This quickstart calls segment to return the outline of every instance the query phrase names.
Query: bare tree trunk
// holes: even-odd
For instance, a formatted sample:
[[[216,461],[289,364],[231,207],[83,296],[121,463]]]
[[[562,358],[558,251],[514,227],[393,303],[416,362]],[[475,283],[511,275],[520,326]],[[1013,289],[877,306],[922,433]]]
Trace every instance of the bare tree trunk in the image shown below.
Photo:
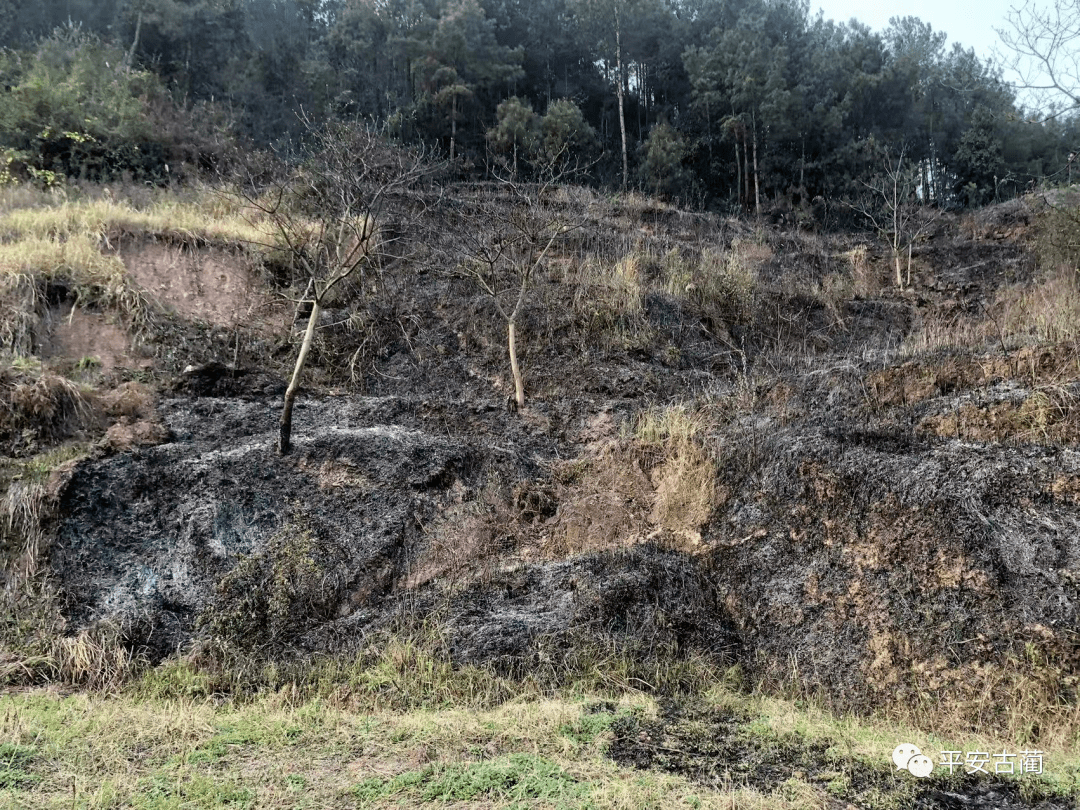
[[[125,68],[130,69],[133,63],[133,59],[136,51],[140,35],[142,18],[142,10],[140,9],[137,15],[137,20],[133,40],[130,48],[125,57],[124,64]]]
[[[312,309],[308,320],[308,324],[290,383],[285,394],[283,409],[279,425],[279,438],[278,451],[281,456],[290,452],[291,444],[292,412],[294,402],[298,391],[300,378],[312,345],[314,332],[317,324],[321,308],[317,297],[313,302]]]
[[[623,69],[621,50],[621,26],[618,13],[616,10],[615,23],[616,42],[617,50],[617,76],[618,88],[617,93],[622,151],[622,190],[626,189],[628,182],[628,164],[627,137],[624,110],[624,92]]]
[[[755,215],[760,216],[761,212],[760,207],[760,186],[758,164],[758,143],[756,127],[756,120],[752,121],[753,153],[754,187]]]
[[[524,408],[525,402],[525,397],[522,377],[518,361],[516,347],[516,320],[511,318],[508,322],[508,348],[515,388],[515,399],[518,409]]]
[[[902,153],[896,170],[892,177],[893,186],[892,193],[892,220],[893,230],[892,245],[895,265],[896,281],[899,290],[904,288],[901,270],[901,248],[902,238],[901,227],[902,223],[901,204],[900,173],[903,158]]]
[[[450,144],[450,161],[453,162],[455,158],[456,126],[456,94],[452,98],[451,123],[452,130]]]
[[[743,204],[743,177],[742,164],[740,160],[738,142],[737,138],[734,145],[737,173],[737,193],[740,209]]]
[[[751,176],[745,130],[740,134],[742,135],[743,159],[743,176],[744,188],[743,205],[745,210],[749,209],[751,195],[750,188]]]

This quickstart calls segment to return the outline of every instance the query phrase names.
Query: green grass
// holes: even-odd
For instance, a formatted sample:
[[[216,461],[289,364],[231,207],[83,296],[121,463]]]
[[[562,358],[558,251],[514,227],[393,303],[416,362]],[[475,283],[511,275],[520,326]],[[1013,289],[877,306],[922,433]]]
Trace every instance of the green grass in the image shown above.
[[[0,483],[5,485],[12,480],[20,480],[29,485],[44,485],[49,479],[53,471],[67,462],[86,457],[90,451],[90,445],[85,442],[69,442],[49,449],[27,459],[14,459],[0,456]]]
[[[32,786],[38,781],[38,777],[28,770],[35,757],[36,751],[35,747],[6,743],[0,743],[0,790],[7,789],[18,789]]]
[[[541,800],[563,806],[580,806],[581,801],[588,792],[587,786],[570,776],[565,770],[549,760],[529,754],[517,753],[485,761],[434,765],[388,778],[374,777],[362,780],[352,791],[362,805],[378,799],[404,796],[417,802],[443,802],[485,799],[512,807],[533,800]]]
[[[893,775],[889,757],[898,741],[913,741],[925,750],[993,748],[1004,743],[991,735],[945,740],[893,721],[837,717],[803,702],[743,695],[717,686],[699,700],[699,713],[669,725],[667,733],[709,749],[708,711],[740,719],[736,737],[756,752],[779,752],[778,771],[769,785],[754,789],[737,778],[703,783],[674,771],[642,770],[618,764],[607,755],[617,726],[638,723],[647,729],[664,717],[661,703],[634,691],[597,697],[566,693],[544,696],[525,694],[482,709],[450,705],[402,710],[363,707],[326,697],[297,701],[290,690],[266,691],[242,703],[211,697],[195,699],[147,698],[145,685],[113,694],[14,691],[0,697],[0,804],[20,808],[262,808],[279,809],[335,807],[594,808],[601,810],[679,807],[808,810],[838,799],[866,807],[899,808],[910,798],[911,784]],[[1076,794],[1080,757],[1074,749],[1047,752],[1047,774],[1042,780],[1028,780],[1030,794]],[[807,767],[782,751],[825,751],[817,766]],[[661,755],[678,762],[680,741],[655,739]],[[160,668],[147,678],[175,679],[176,665]],[[873,784],[864,782],[870,772],[878,774]]]
[[[138,789],[130,798],[130,806],[139,810],[182,810],[186,808],[233,808],[237,810],[245,810],[256,807],[256,793],[249,788],[239,786],[234,780],[195,774],[180,781],[170,772],[158,772],[140,781]],[[119,794],[109,791],[108,797],[119,799]]]

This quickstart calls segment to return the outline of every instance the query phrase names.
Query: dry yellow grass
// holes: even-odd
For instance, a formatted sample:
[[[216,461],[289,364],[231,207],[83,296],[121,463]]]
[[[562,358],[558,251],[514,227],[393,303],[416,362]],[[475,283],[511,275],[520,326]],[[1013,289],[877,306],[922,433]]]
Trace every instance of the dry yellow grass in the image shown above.
[[[610,266],[592,260],[582,263],[575,272],[575,287],[574,306],[579,318],[589,324],[590,328],[615,339],[627,342],[647,336],[651,330],[644,316],[644,305],[647,282],[644,271],[645,255],[632,252]]]
[[[124,268],[118,257],[101,254],[100,243],[82,232],[61,237],[22,235],[15,241],[0,245],[0,279],[10,284],[19,274],[38,275],[51,278],[63,275],[87,283],[115,285],[123,282]]]
[[[181,240],[196,240],[263,243],[268,240],[269,231],[258,226],[250,211],[228,196],[208,191],[199,197],[198,202],[182,200],[163,192],[145,209],[137,208],[127,201],[104,198],[62,203],[58,205],[15,208],[0,213],[0,232],[9,241],[36,240],[66,240],[76,237],[84,237],[92,242],[108,244],[110,238],[126,235],[140,235],[175,238]]]
[[[1010,349],[1034,343],[1058,343],[1080,339],[1080,278],[1074,270],[1059,267],[1043,275],[1032,283],[1011,285],[999,289],[985,311],[977,315],[963,313],[947,316],[925,316],[920,327],[905,339],[902,350],[905,355],[946,348],[974,348],[990,345]]]
[[[151,320],[154,309],[143,291],[133,284],[114,248],[125,238],[149,238],[184,243],[241,243],[254,250],[273,250],[276,238],[265,223],[237,199],[205,188],[183,199],[168,191],[142,192],[148,197],[140,205],[108,195],[92,199],[69,200],[62,194],[7,188],[0,193],[0,348],[16,355],[30,355],[39,336],[46,283],[59,280],[73,287],[77,306],[92,302],[121,313],[130,329],[143,327]]]
[[[635,436],[641,441],[649,444],[675,446],[701,439],[705,430],[706,422],[703,414],[681,405],[671,407],[651,409],[641,413],[635,427]]]
[[[1075,340],[1080,336],[1080,281],[1075,270],[1059,268],[1028,288],[1006,288],[997,294],[996,307],[1000,312],[1001,329],[1005,338],[1025,337],[1053,343]]]
[[[662,449],[663,459],[650,473],[655,492],[650,520],[662,531],[674,537],[679,545],[690,552],[701,544],[700,530],[720,502],[716,466],[704,444],[706,420],[702,413],[691,411],[683,405],[648,411],[640,415],[635,434],[645,444]]]

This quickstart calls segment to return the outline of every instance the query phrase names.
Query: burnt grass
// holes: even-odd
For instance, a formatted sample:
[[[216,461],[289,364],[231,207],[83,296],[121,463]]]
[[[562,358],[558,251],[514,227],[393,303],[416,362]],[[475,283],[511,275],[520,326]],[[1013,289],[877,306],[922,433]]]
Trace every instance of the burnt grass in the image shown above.
[[[962,217],[945,214],[914,251],[913,285],[898,292],[886,250],[867,236],[773,229],[641,203],[560,202],[581,224],[535,277],[518,330],[528,407],[510,413],[504,325],[492,301],[456,262],[479,191],[464,190],[433,212],[409,262],[375,286],[346,288],[328,305],[294,415],[294,452],[276,455],[277,418],[296,340],[161,316],[143,337],[156,359],[147,376],[157,398],[148,440],[98,443],[89,458],[54,475],[41,562],[69,634],[116,627],[128,648],[157,663],[212,639],[253,661],[359,654],[395,627],[424,627],[439,655],[554,684],[600,650],[617,650],[642,666],[692,657],[720,670],[738,665],[749,684],[805,690],[844,712],[901,704],[951,705],[972,729],[1000,726],[1020,693],[1043,710],[1030,733],[1075,703],[1080,565],[1080,477],[1077,345],[1018,336],[905,349],[921,329],[991,312],[999,291],[1039,281],[1028,210],[1014,205]],[[1009,782],[903,784],[878,764],[836,763],[826,742],[754,737],[743,718],[673,701],[656,722],[616,717],[611,753],[619,762],[679,772],[707,784],[776,786],[797,770],[830,785],[838,808],[874,790],[910,793],[912,807],[1039,807]],[[686,414],[694,426],[686,443],[641,433],[643,414]],[[289,280],[267,270],[265,283],[282,291]],[[607,275],[582,271],[592,261]]]
[[[962,808],[1009,810],[1036,807],[1045,810],[1065,810],[1074,806],[1072,800],[1043,795],[1037,788],[993,778],[933,776],[917,782],[907,774],[849,757],[827,739],[809,740],[796,733],[780,736],[752,728],[753,717],[691,700],[662,700],[655,720],[615,713],[614,707],[597,706],[592,711],[613,713],[608,755],[620,765],[675,773],[718,791],[747,786],[769,794],[794,777],[821,788],[827,808],[871,807],[884,796],[890,796],[891,806],[930,810],[958,810]]]

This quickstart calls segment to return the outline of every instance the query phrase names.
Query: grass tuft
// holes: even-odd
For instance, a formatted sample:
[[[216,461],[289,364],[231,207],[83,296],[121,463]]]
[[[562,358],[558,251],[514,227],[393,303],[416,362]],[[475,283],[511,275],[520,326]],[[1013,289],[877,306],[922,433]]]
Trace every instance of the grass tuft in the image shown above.
[[[693,551],[701,542],[700,530],[718,504],[719,487],[716,465],[705,445],[706,418],[702,412],[694,412],[683,406],[673,406],[665,409],[645,411],[638,419],[635,434],[647,446],[662,449],[663,460],[650,471],[655,493],[651,519],[660,529],[674,536],[685,550]]]
[[[610,266],[593,258],[584,262],[577,271],[573,307],[579,321],[586,324],[589,332],[602,336],[609,344],[624,346],[646,342],[650,339],[652,331],[645,316],[645,296],[648,286],[645,269],[649,257],[641,253],[631,252]]]
[[[97,416],[89,395],[76,383],[37,367],[23,371],[23,364],[12,361],[5,365],[0,364],[0,441],[16,448],[23,446],[34,447],[41,442],[54,442],[71,436],[95,423]]]

